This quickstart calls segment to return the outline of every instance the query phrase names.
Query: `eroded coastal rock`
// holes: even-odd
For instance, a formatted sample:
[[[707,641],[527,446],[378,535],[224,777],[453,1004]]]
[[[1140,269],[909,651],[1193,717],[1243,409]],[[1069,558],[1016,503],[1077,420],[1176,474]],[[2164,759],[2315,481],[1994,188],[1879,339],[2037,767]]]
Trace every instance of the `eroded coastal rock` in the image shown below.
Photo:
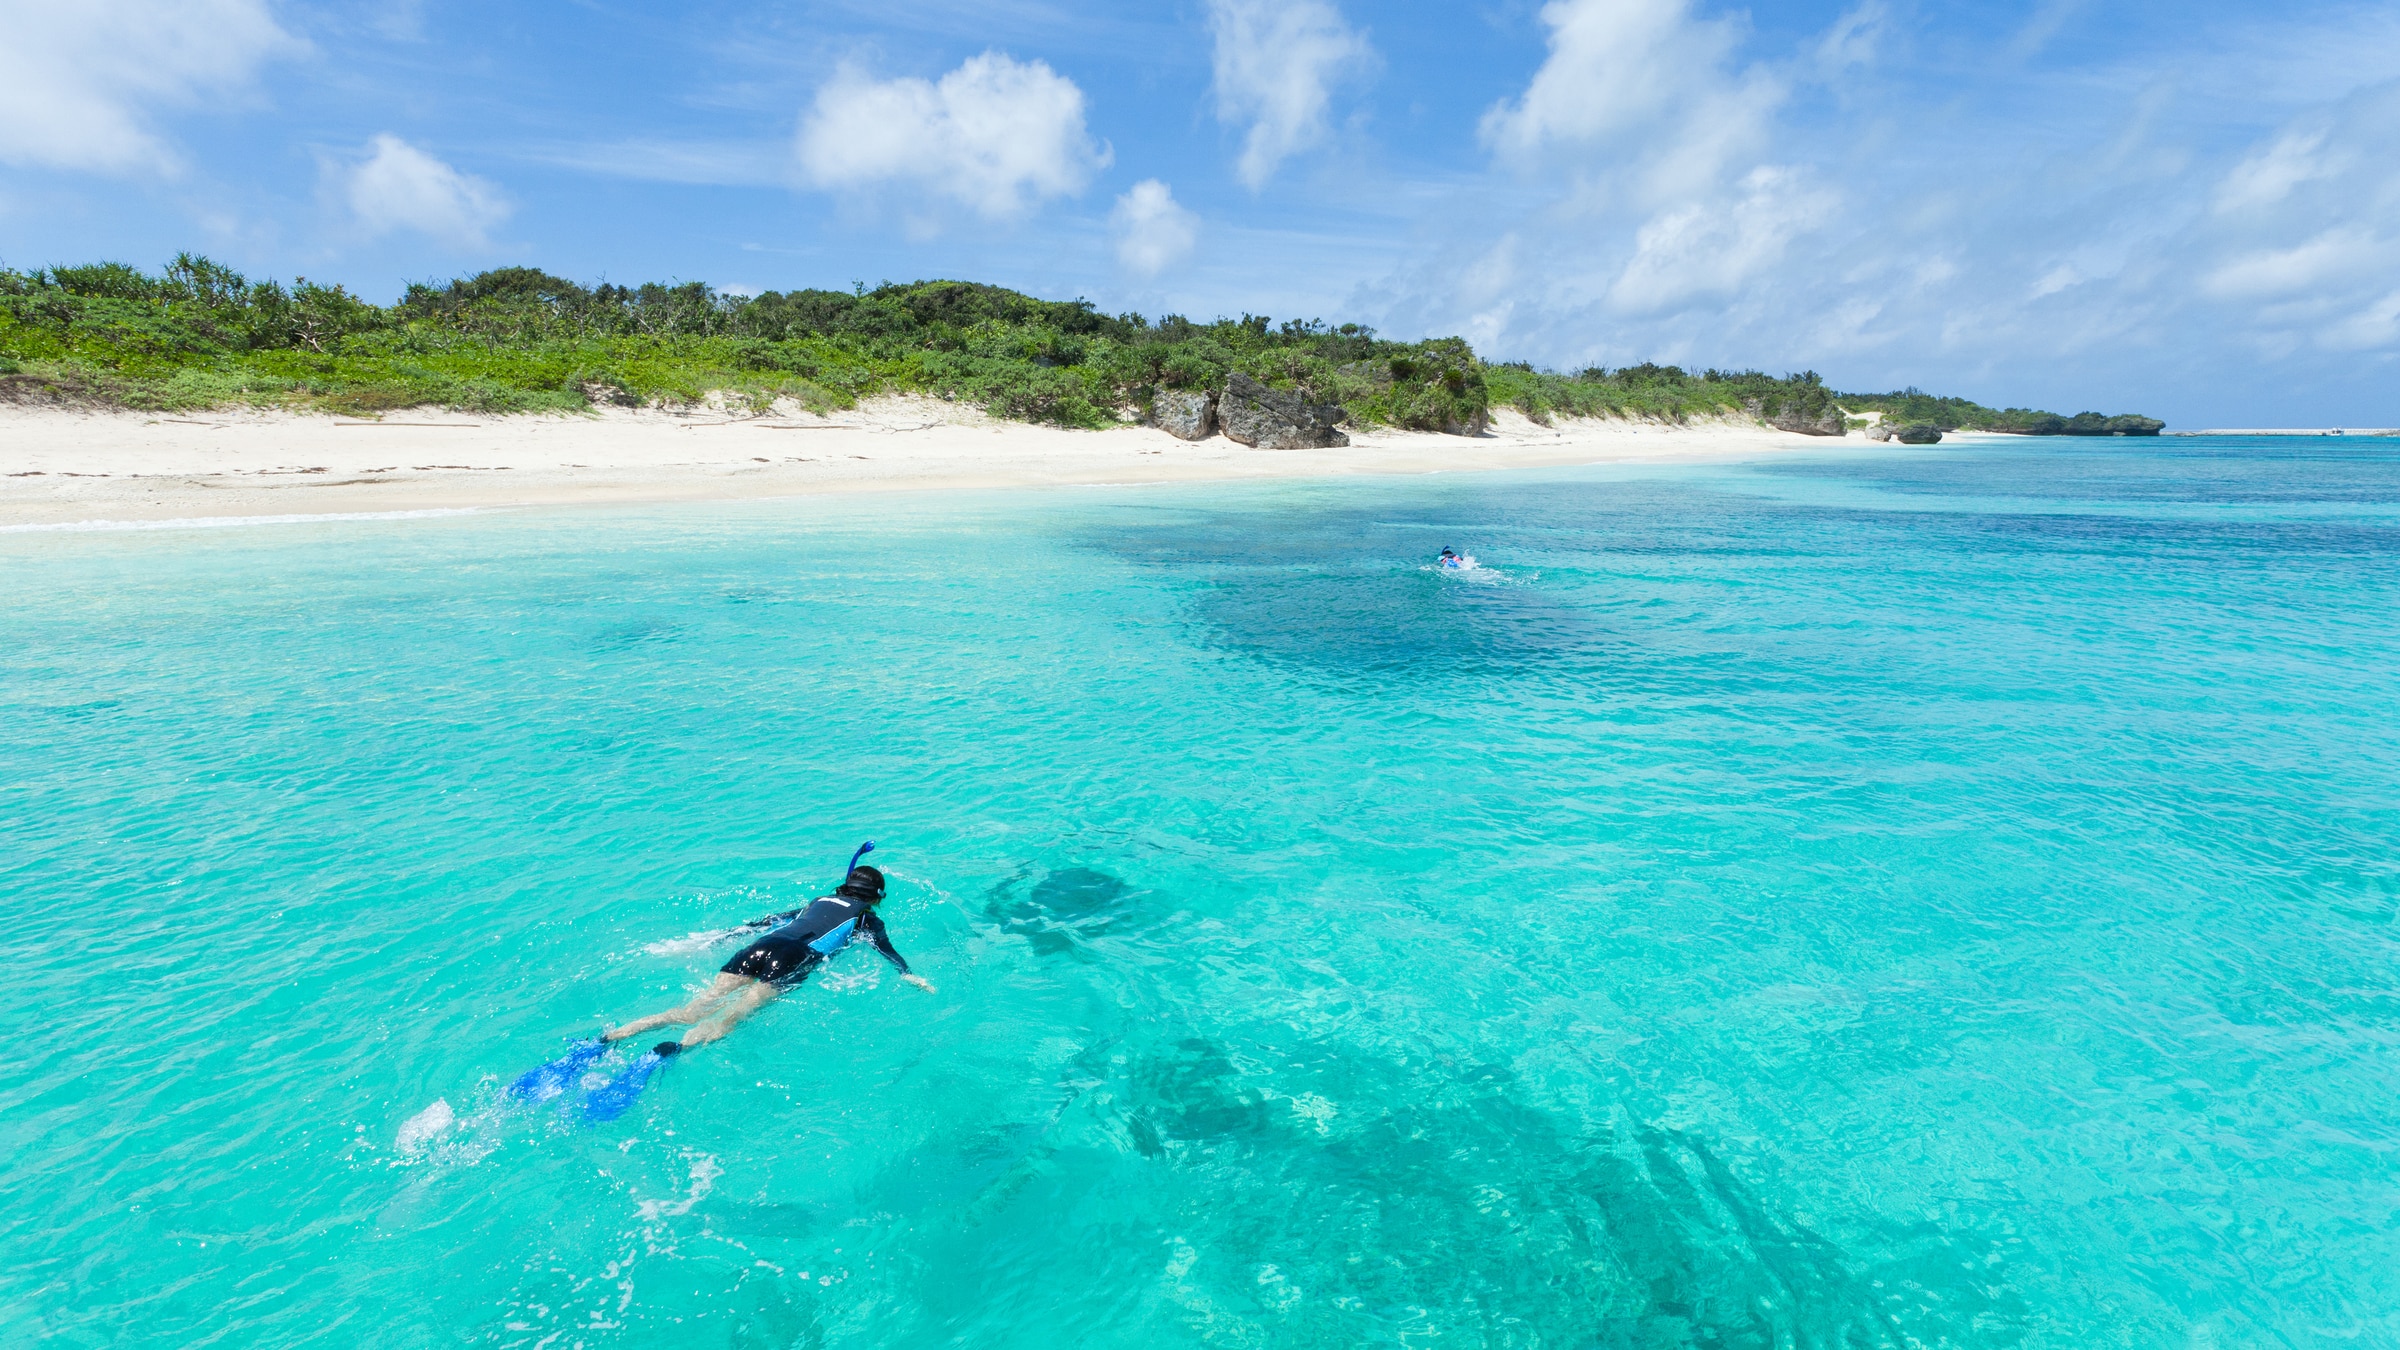
[[[1868,439],[1881,442],[1898,441],[1905,444],[1917,445],[1938,443],[1944,434],[1943,429],[1930,422],[1904,423],[1882,420],[1867,428],[1865,434]]]
[[[1160,390],[1153,399],[1152,420],[1158,427],[1183,440],[1194,441],[1205,439],[1216,430],[1216,399],[1210,392],[1197,390]]]
[[[2017,429],[2028,435],[2075,436],[2158,436],[2166,425],[2162,420],[2136,415],[2107,416],[2087,411],[2068,418],[2046,415],[2036,418]]]
[[[1310,404],[1297,394],[1274,390],[1248,375],[1237,372],[1231,375],[1217,409],[1219,427],[1229,439],[1254,448],[1288,449],[1348,446],[1348,437],[1336,427],[1345,412],[1339,404]]]

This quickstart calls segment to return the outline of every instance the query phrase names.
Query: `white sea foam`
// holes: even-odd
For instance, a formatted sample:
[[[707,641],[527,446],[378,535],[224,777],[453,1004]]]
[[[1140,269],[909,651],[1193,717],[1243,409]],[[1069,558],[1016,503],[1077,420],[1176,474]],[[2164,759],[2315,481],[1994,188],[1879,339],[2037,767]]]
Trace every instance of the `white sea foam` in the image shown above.
[[[714,1181],[724,1171],[712,1154],[691,1155],[690,1183],[683,1197],[675,1200],[647,1200],[639,1202],[638,1213],[642,1220],[655,1220],[662,1217],[688,1214],[696,1203],[711,1193]]]
[[[880,963],[874,964],[856,963],[849,971],[827,970],[818,983],[829,993],[839,993],[857,989],[873,989],[879,987],[881,970]]]
[[[641,950],[650,956],[671,957],[693,955],[704,952],[736,935],[741,929],[728,928],[715,930],[696,931],[681,937],[661,940],[644,945]]]
[[[1419,570],[1453,578],[1463,584],[1493,585],[1513,583],[1521,580],[1511,573],[1479,564],[1469,556],[1461,567],[1446,567],[1436,563],[1423,565]]]
[[[445,1099],[439,1099],[400,1125],[395,1140],[395,1147],[400,1153],[412,1155],[419,1153],[431,1142],[450,1129],[455,1123],[455,1114]]]
[[[430,508],[398,511],[173,518],[149,520],[96,520],[0,525],[0,533],[98,532],[229,528],[247,526],[382,521],[431,518],[483,513],[487,508]]]

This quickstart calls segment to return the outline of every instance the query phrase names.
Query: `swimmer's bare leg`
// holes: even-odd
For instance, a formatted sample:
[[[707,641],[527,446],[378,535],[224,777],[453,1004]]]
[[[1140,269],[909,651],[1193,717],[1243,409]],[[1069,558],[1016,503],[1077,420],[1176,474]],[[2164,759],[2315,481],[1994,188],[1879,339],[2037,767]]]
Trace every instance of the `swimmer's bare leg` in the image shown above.
[[[641,1018],[606,1031],[601,1035],[604,1041],[618,1041],[664,1025],[687,1025],[700,1021],[720,1002],[743,986],[763,983],[746,976],[719,972],[711,987],[675,1009]]]
[[[699,1024],[683,1036],[681,1044],[687,1049],[706,1044],[721,1038],[737,1025],[783,992],[777,985],[764,981],[750,981],[751,987],[740,991],[724,1002],[722,1018]]]

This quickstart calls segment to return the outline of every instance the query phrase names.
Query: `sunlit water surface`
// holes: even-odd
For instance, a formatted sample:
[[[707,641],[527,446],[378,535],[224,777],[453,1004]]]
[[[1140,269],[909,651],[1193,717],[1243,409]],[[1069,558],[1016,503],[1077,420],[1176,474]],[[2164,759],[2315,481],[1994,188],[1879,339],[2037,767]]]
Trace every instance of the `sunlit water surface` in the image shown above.
[[[109,1346],[2287,1346],[2400,1344],[2400,698],[2400,457],[2393,442],[2168,440],[1835,452],[1738,467],[810,501],[183,530],[0,534],[0,873],[12,1063],[0,1087],[0,1344]],[[686,937],[805,900],[870,836],[893,877],[890,929],[940,994],[908,988],[860,948],[721,1044],[677,1062],[613,1125],[504,1099],[504,1082],[610,1020],[680,1000],[729,953]],[[1446,544],[1481,557],[1467,575],[1424,566]]]

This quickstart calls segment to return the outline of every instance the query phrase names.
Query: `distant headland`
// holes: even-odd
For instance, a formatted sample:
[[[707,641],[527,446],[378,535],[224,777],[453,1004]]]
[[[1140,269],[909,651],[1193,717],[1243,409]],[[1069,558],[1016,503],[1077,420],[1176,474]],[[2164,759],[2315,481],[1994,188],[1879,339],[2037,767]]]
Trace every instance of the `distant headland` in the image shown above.
[[[1221,430],[1245,444],[1335,446],[1346,427],[1478,434],[1506,407],[1544,426],[1560,416],[1662,422],[1741,419],[1804,435],[1868,434],[1921,443],[1959,429],[2061,436],[2153,436],[2165,425],[2152,417],[1995,408],[1911,388],[1891,393],[1836,393],[1813,371],[1784,375],[1648,364],[1563,373],[1483,359],[1460,337],[1393,342],[1358,324],[1101,313],[1088,301],[1049,302],[996,286],[954,280],[738,296],[698,283],[586,286],[527,267],[502,268],[440,284],[412,284],[394,305],[380,306],[336,286],[254,280],[205,258],[184,253],[155,275],[118,262],[0,273],[0,403],[169,411],[248,407],[369,416],[424,406],[487,414],[703,404],[847,409],[874,395],[921,394],[973,405],[1003,419],[1085,429],[1148,422],[1188,439]]]

